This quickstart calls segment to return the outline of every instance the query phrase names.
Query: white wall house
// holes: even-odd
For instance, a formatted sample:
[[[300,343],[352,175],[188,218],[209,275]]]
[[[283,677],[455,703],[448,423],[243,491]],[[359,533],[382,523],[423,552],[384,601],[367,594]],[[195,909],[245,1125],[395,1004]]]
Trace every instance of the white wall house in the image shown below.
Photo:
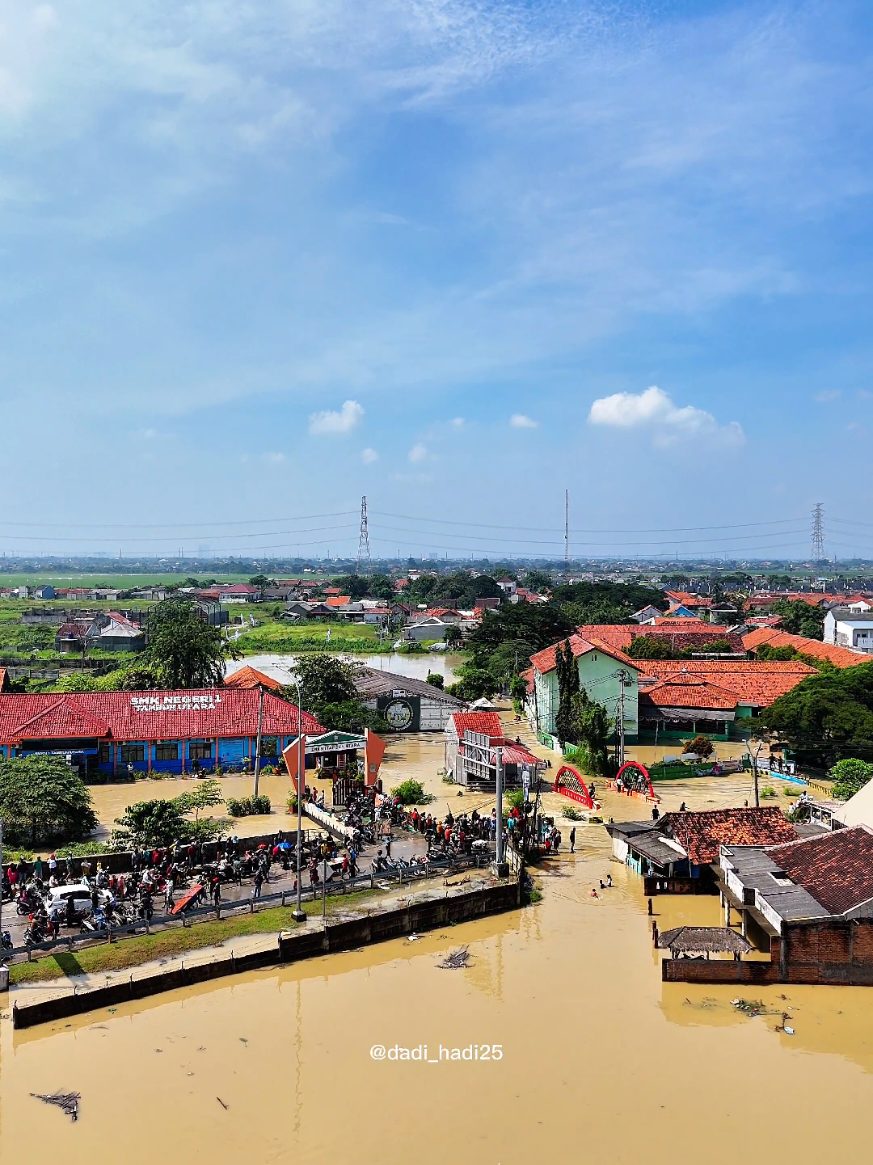
[[[830,644],[846,647],[860,652],[873,653],[873,612],[856,612],[846,608],[834,608],[827,612],[824,622],[824,641]]]

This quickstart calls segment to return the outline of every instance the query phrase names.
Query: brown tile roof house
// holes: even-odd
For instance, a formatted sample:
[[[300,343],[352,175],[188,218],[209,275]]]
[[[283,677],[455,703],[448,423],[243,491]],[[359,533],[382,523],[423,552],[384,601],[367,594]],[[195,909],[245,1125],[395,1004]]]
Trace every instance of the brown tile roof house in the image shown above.
[[[674,838],[686,852],[691,862],[698,866],[718,862],[720,846],[766,846],[795,840],[797,836],[795,829],[785,818],[780,809],[774,807],[758,808],[737,808],[668,814],[661,818],[660,829]]]
[[[748,652],[764,644],[771,647],[790,647],[801,654],[828,661],[840,668],[856,666],[869,661],[869,656],[843,647],[827,644],[820,641],[793,634],[768,627],[761,627],[749,632],[743,636],[743,645]]]
[[[682,673],[659,680],[645,691],[646,700],[658,707],[669,708],[706,709],[732,711],[736,709],[738,702],[737,694],[725,687],[720,687],[701,676]]]
[[[794,884],[801,886],[832,914],[841,915],[873,901],[873,831],[863,824],[849,828],[766,848],[765,853]]]

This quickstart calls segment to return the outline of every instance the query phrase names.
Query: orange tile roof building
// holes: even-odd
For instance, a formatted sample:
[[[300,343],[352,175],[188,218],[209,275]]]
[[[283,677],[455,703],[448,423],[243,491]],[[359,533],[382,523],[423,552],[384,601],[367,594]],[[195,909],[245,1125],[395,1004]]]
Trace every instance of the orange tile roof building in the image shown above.
[[[763,627],[752,630],[743,636],[743,644],[747,651],[754,651],[763,645],[775,648],[790,647],[799,654],[830,662],[839,668],[852,667],[869,661],[869,656],[844,647],[824,643],[820,641],[793,634],[770,627]]]

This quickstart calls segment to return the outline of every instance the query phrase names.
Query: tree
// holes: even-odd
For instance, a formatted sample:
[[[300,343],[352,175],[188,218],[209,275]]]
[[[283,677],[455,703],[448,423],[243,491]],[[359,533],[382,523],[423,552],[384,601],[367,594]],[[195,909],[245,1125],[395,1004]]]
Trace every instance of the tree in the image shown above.
[[[570,743],[577,743],[578,739],[573,712],[573,697],[580,692],[578,669],[569,639],[564,644],[557,646],[555,655],[559,695],[559,706],[555,719],[555,730],[561,744]]]
[[[138,802],[128,806],[125,812],[115,823],[117,827],[113,832],[112,838],[113,844],[129,849],[142,848],[166,847],[177,841],[184,842],[190,840],[189,831],[190,824],[186,819],[184,806],[180,805],[180,798]]]
[[[374,598],[381,599],[390,602],[395,596],[395,592],[394,585],[390,577],[384,574],[375,574],[368,579],[368,594]]]
[[[663,592],[650,587],[630,584],[600,581],[565,584],[553,587],[550,602],[560,608],[573,626],[588,624],[626,622],[634,612],[650,605],[662,611],[667,607],[667,599]]]
[[[172,799],[159,799],[132,804],[115,823],[117,827],[112,834],[112,843],[128,848],[165,847],[177,842],[201,841],[219,835],[228,825],[227,818],[199,818],[199,810],[223,803],[219,781],[207,780],[193,790]],[[188,816],[193,812],[196,818],[192,821]]]
[[[458,626],[452,625],[448,626],[444,635],[444,642],[448,648],[458,649],[463,641],[463,634]]]
[[[326,730],[354,733],[363,733],[366,728],[379,733],[390,731],[387,721],[376,712],[366,708],[359,700],[349,700],[341,702],[324,704],[318,712],[318,718]]]
[[[473,654],[476,666],[486,667],[491,655],[502,643],[522,641],[535,651],[550,646],[573,632],[574,626],[564,612],[551,604],[505,604],[496,611],[487,614],[476,629],[468,636],[467,646]]]
[[[795,751],[801,761],[826,768],[840,759],[873,754],[873,662],[810,676],[777,700],[762,714],[761,723],[772,741],[783,744]]]
[[[576,740],[583,746],[587,767],[590,773],[599,777],[606,777],[612,775],[614,766],[609,756],[608,747],[613,725],[604,707],[590,698],[583,688],[572,695],[570,714],[572,732]]]
[[[685,753],[691,753],[695,754],[703,759],[710,757],[714,751],[714,747],[711,739],[703,734],[699,734],[695,737],[687,741],[683,742],[683,749]]]
[[[199,814],[201,810],[218,806],[224,802],[220,781],[213,779],[209,779],[198,782],[194,789],[179,796],[175,801],[184,812],[194,812],[195,817],[194,824],[195,834],[199,833]]]
[[[466,664],[459,671],[459,679],[447,688],[448,693],[468,702],[492,695],[495,691],[497,686],[491,673],[486,669],[478,668],[471,664]]]
[[[828,775],[834,782],[832,791],[834,799],[843,800],[848,800],[864,787],[873,777],[873,764],[854,758],[848,758],[839,761],[832,767]]]
[[[437,673],[432,673],[429,671],[426,678],[426,682],[435,688],[442,690],[444,687],[444,675]]]
[[[0,813],[9,841],[21,841],[34,847],[42,841],[65,841],[83,839],[97,827],[98,820],[92,808],[90,793],[76,770],[59,757],[34,755],[26,758],[0,759]]]
[[[675,653],[667,640],[652,636],[639,635],[634,637],[626,652],[633,659],[672,659]]]
[[[241,658],[241,653],[234,645],[223,638],[220,629],[212,626],[204,619],[198,606],[186,596],[173,596],[158,604],[150,613],[147,626],[148,644],[146,651],[147,664],[160,679],[164,689],[199,688],[220,685],[223,681],[225,660]]]
[[[250,586],[256,587],[262,590],[270,585],[270,580],[265,574],[258,574],[251,577],[248,581]]]
[[[780,617],[783,629],[791,633],[818,640],[823,640],[823,628],[825,612],[822,606],[812,606],[802,600],[779,600],[772,605],[772,612]]]
[[[525,587],[533,592],[541,594],[551,589],[552,584],[551,576],[543,571],[535,570],[527,571],[524,582]]]
[[[357,700],[356,677],[361,666],[347,661],[323,651],[301,655],[296,662],[295,671],[301,686],[304,708],[318,717],[325,705],[342,703]],[[288,689],[288,699],[296,703],[296,686]]]

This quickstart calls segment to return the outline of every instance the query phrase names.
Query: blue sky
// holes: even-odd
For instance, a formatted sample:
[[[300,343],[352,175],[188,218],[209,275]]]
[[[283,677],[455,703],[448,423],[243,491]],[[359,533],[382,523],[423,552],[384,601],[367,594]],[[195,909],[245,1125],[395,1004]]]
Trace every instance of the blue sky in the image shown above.
[[[830,552],[873,551],[869,446],[873,414],[871,330],[871,7],[862,3],[489,3],[479,0],[131,0],[8,4],[0,27],[0,379],[4,424],[0,549],[22,551],[143,549],[264,547],[354,550],[354,517],[278,524],[272,518],[347,512],[369,495],[375,552],[472,549],[477,529],[494,552],[560,543],[564,487],[570,487],[573,530],[657,530],[639,541],[664,542],[663,529],[785,521],[785,525],[702,534],[696,549],[804,552],[811,503],[826,502]],[[574,533],[576,552],[634,545],[635,535]],[[261,521],[264,538],[240,541],[241,523]]]

